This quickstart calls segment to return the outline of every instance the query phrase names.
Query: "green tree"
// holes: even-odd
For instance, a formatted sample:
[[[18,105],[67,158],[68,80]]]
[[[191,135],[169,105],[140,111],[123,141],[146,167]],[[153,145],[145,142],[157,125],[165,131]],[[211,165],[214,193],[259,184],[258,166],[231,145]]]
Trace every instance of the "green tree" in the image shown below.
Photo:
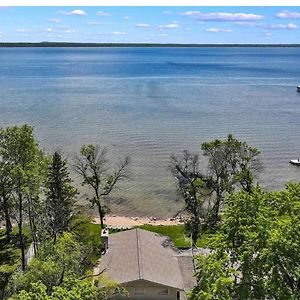
[[[92,219],[86,215],[77,214],[77,215],[72,216],[69,226],[69,231],[73,234],[77,241],[81,243],[83,247],[83,251],[84,255],[82,265],[86,268],[90,268],[94,266],[99,259],[101,252],[101,238],[99,232],[101,226],[97,224],[93,224]]]
[[[199,257],[199,261],[197,274],[198,284],[191,294],[191,299],[202,299],[199,295],[208,294],[207,299],[224,299],[215,297],[215,286],[218,286],[220,295],[230,295],[226,299],[300,299],[300,239],[299,235],[300,225],[300,184],[288,184],[287,190],[267,193],[258,188],[254,188],[250,194],[244,191],[230,195],[227,200],[220,231],[212,241],[213,253],[206,257]],[[218,266],[215,273],[212,273],[214,266]]]
[[[14,296],[9,298],[9,300],[49,300],[52,298],[48,295],[47,294],[47,288],[41,281],[35,283],[31,283],[31,290],[28,292],[24,290],[20,291],[18,295]]]
[[[69,277],[59,286],[54,287],[52,293],[47,293],[47,287],[41,282],[32,283],[29,291],[22,290],[19,294],[11,299],[18,300],[102,300],[109,299],[113,295],[120,294],[124,294],[124,291],[117,286],[116,284],[108,286],[103,286],[99,288],[93,285],[91,281],[81,280],[73,277]]]
[[[189,300],[231,300],[235,299],[233,295],[234,280],[233,277],[235,273],[235,269],[230,266],[228,257],[226,254],[219,252],[215,252],[206,257],[204,256],[197,256],[198,266],[199,266],[196,275],[197,280],[197,284],[190,294]]]
[[[247,192],[251,192],[254,184],[254,176],[253,171],[260,169],[260,164],[257,158],[259,153],[257,149],[250,147],[247,143],[239,141],[230,134],[226,140],[216,140],[202,144],[203,155],[208,157],[208,173],[202,172],[198,154],[193,154],[188,151],[184,151],[182,156],[171,156],[171,167],[172,173],[176,179],[180,193],[185,201],[185,206],[184,210],[188,213],[189,218],[186,222],[186,229],[191,234],[194,246],[203,231],[208,227],[212,228],[218,222],[220,209],[223,205],[226,197],[237,185]]]
[[[14,209],[15,213],[14,218],[17,222],[18,228],[19,245],[21,249],[22,269],[25,270],[25,247],[23,231],[24,216],[26,204],[26,200],[28,193],[30,178],[31,175],[40,163],[41,151],[38,146],[33,135],[33,128],[28,125],[21,126],[8,127],[0,130],[0,152],[3,163],[4,162],[8,165],[10,170],[11,182],[14,188],[12,196],[15,202]]]
[[[25,272],[16,272],[11,278],[6,291],[8,299],[17,299],[21,300],[30,299],[42,300],[46,299],[53,300],[72,300],[105,299],[109,299],[112,295],[119,294],[124,294],[124,289],[119,286],[114,282],[107,279],[101,274],[97,274],[97,278],[92,275],[86,275],[85,265],[82,264],[84,255],[85,248],[77,241],[71,233],[66,232],[58,237],[55,245],[51,242],[45,243],[41,246],[37,257],[33,258]],[[94,285],[91,277],[95,278],[98,284]]]
[[[57,237],[57,235],[62,233],[68,229],[69,221],[71,217],[73,207],[75,202],[75,197],[78,191],[72,186],[72,182],[67,168],[67,164],[66,160],[63,160],[61,156],[57,151],[53,155],[52,159],[47,176],[45,185],[46,189],[45,191],[46,195],[46,205],[45,205],[47,217],[47,227],[49,231],[50,236],[55,244]]]
[[[107,149],[94,145],[83,145],[80,151],[80,156],[77,157],[75,168],[76,172],[83,178],[83,185],[87,185],[93,190],[94,196],[89,200],[92,204],[97,206],[102,229],[104,226],[104,218],[107,211],[107,206],[104,202],[104,198],[108,196],[117,186],[118,183],[128,177],[128,166],[130,161],[129,156],[125,156],[114,169],[110,169],[110,163],[107,157]]]
[[[41,150],[37,155],[37,159],[38,163],[28,172],[27,181],[27,186],[25,190],[25,198],[26,202],[25,211],[28,218],[29,225],[31,232],[35,255],[37,254],[38,250],[38,246],[41,241],[45,236],[44,228],[46,227],[44,225],[46,217],[45,200],[43,190],[44,186],[43,186],[46,176],[47,168],[49,161],[49,157],[44,155],[44,154]]]
[[[211,211],[211,220],[214,224],[218,220],[219,212],[224,202],[226,195],[234,190],[235,186],[239,184],[243,190],[250,193],[253,187],[254,178],[253,171],[260,169],[260,164],[257,158],[259,151],[255,148],[249,146],[246,142],[242,142],[238,140],[231,135],[230,134],[226,140],[216,140],[202,144],[202,148],[204,156],[208,157],[208,182],[207,187],[214,192],[215,199]]]
[[[208,195],[209,194],[205,188],[205,183],[206,179],[199,169],[199,157],[197,154],[193,154],[187,151],[184,151],[182,156],[171,156],[171,170],[173,174],[177,180],[179,191],[185,202],[185,206],[184,210],[189,214],[190,218],[185,223],[187,232],[191,235],[192,239],[192,247],[195,247],[204,225],[206,218],[207,211],[205,201]]]
[[[1,211],[3,215],[3,219],[5,220],[6,232],[6,236],[8,243],[11,239],[12,227],[11,219],[12,215],[13,201],[12,195],[13,191],[13,186],[12,179],[10,175],[10,169],[8,163],[4,161],[1,157],[0,166],[0,211]]]
[[[44,244],[40,249],[37,257],[32,259],[25,272],[16,272],[12,277],[7,288],[7,294],[12,295],[17,294],[19,291],[24,290],[29,291],[32,283],[40,281],[46,286],[48,293],[52,291],[54,286],[58,286],[62,284],[67,276],[76,276],[81,275],[84,271],[81,263],[83,258],[82,245],[76,241],[72,234],[66,232],[58,237],[55,245],[51,242]]]

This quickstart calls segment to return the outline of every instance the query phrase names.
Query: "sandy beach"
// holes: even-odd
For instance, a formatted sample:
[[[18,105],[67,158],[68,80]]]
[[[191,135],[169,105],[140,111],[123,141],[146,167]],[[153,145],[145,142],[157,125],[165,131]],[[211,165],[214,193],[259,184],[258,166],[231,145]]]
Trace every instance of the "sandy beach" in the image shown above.
[[[162,219],[157,219],[153,217],[131,217],[121,216],[111,215],[107,215],[105,218],[105,224],[110,227],[118,228],[125,227],[129,227],[129,228],[146,224],[157,225],[175,225],[182,224],[183,220],[178,218]],[[101,219],[97,218],[93,218],[94,223],[99,224]]]

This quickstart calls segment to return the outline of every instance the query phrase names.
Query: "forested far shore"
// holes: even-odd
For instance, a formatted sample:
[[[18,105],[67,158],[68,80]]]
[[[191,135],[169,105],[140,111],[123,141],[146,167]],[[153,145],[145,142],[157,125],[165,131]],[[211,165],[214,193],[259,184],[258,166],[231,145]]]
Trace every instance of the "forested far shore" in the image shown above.
[[[158,43],[92,43],[70,42],[48,42],[1,42],[0,45],[1,48],[12,47],[17,47],[15,48],[22,47],[193,47],[197,48],[206,47],[300,47],[300,44],[184,44],[168,43],[164,44]]]

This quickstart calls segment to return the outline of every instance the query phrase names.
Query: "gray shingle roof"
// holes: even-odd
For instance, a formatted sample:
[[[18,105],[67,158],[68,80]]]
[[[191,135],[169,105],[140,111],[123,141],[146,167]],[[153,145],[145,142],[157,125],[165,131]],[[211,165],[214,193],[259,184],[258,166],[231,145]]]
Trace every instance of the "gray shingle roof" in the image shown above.
[[[101,260],[100,269],[105,271],[106,276],[122,284],[138,280],[144,280],[171,287],[183,290],[190,288],[192,275],[192,271],[189,275],[190,266],[189,265],[190,260],[186,258],[178,260],[176,252],[169,247],[165,247],[162,245],[167,238],[151,232],[139,229],[134,229],[123,232],[113,234],[109,236],[108,247],[107,253],[103,255]]]
[[[177,258],[182,277],[184,287],[185,291],[187,291],[193,288],[196,284],[196,280],[194,276],[193,277],[194,271],[193,264],[193,260],[192,256],[178,256]]]

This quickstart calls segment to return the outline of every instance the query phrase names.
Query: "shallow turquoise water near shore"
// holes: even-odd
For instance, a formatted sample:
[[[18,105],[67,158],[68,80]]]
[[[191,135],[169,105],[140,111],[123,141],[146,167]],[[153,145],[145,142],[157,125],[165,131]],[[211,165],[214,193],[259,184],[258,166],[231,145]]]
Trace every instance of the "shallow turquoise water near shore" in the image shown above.
[[[259,178],[266,189],[282,188],[286,181],[300,181],[300,169],[289,164],[289,159],[300,157],[300,93],[296,93],[296,85],[300,85],[300,48],[25,48],[9,49],[1,48],[0,53],[0,118],[2,126],[26,123],[33,125],[40,144],[49,151],[61,146],[70,159],[83,143],[97,143],[110,146],[113,154],[117,156],[127,153],[132,154],[132,178],[117,194],[120,198],[112,204],[115,211],[125,213],[172,214],[180,205],[176,200],[175,185],[168,169],[169,156],[184,149],[199,150],[202,142],[217,138],[224,138],[230,133],[260,149],[264,169]]]

